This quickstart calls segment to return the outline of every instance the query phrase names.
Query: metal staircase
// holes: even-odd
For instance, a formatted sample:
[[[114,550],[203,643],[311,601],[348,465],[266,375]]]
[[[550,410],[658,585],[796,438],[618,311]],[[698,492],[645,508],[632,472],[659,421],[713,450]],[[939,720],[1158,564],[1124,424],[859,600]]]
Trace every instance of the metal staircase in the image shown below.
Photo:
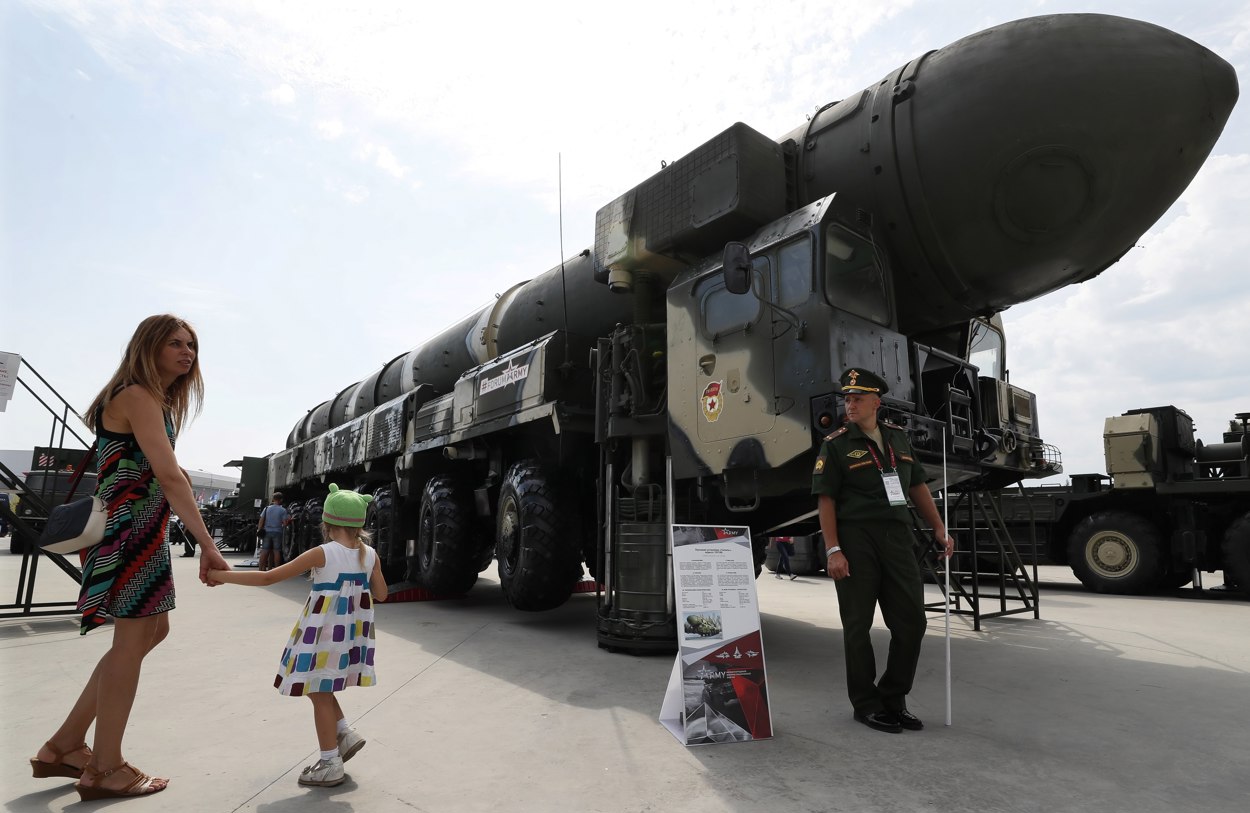
[[[68,501],[84,495],[71,493],[63,497],[47,487],[47,477],[40,489],[31,488],[19,474],[0,463],[0,486],[18,496],[18,507],[0,501],[0,511],[14,536],[9,545],[14,552],[20,552],[22,559],[14,598],[11,603],[0,604],[0,618],[65,615],[77,614],[76,600],[35,602],[34,594],[41,560],[48,560],[77,584],[81,581],[81,569],[64,556],[41,551],[37,543],[52,508],[57,502]],[[90,437],[80,417],[27,359],[22,358],[15,383],[31,395],[49,414],[51,420],[48,447],[87,451],[89,443],[83,436]],[[71,426],[71,421],[84,430],[82,435]]]
[[[943,500],[948,500],[948,531],[956,544],[951,563],[949,596],[944,579],[945,564],[937,557],[928,541],[932,536],[932,530],[924,526],[916,514],[916,533],[923,543],[922,569],[932,576],[944,594],[944,599],[925,604],[931,613],[943,613],[949,600],[951,615],[971,616],[975,630],[980,631],[982,620],[1031,612],[1034,618],[1040,617],[1036,559],[1026,564],[1004,524],[997,491],[983,490],[967,490],[943,495]],[[1031,550],[1036,550],[1036,531],[1030,517]]]

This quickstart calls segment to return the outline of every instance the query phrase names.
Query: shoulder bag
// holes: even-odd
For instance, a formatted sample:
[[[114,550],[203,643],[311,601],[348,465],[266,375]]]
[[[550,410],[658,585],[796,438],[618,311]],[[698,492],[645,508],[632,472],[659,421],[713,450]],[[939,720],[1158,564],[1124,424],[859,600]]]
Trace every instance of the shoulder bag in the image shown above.
[[[52,553],[64,554],[76,552],[100,543],[103,539],[106,527],[107,511],[103,501],[96,495],[55,506],[50,514],[39,541],[40,550]]]
[[[51,553],[63,554],[76,552],[100,543],[104,536],[107,518],[107,510],[102,500],[97,495],[70,501],[85,471],[95,457],[95,449],[93,448],[84,458],[71,479],[66,502],[52,508],[38,543],[41,550]]]

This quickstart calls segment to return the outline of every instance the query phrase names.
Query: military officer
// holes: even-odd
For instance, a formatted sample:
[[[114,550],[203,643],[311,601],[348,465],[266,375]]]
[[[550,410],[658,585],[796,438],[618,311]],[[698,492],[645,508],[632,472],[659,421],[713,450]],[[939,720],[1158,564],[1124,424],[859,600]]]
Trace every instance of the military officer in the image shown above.
[[[855,368],[846,370],[840,378],[847,422],[824,439],[815,465],[812,490],[818,498],[818,512],[827,556],[826,569],[835,580],[843,629],[847,687],[856,720],[876,730],[897,733],[903,729],[920,730],[924,724],[906,708],[906,698],[912,687],[926,625],[921,576],[914,546],[908,496],[944,548],[943,556],[950,556],[954,548],[926,484],[925,469],[915,457],[904,429],[877,419],[882,396],[888,392],[887,382],[869,371]],[[879,681],[870,634],[877,603],[892,635],[886,667]]]

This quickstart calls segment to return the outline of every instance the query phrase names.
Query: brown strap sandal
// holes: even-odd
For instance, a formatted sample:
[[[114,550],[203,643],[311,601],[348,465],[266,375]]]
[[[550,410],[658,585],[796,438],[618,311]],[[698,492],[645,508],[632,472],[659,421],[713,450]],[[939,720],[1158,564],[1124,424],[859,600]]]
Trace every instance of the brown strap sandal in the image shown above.
[[[106,771],[99,771],[89,766],[85,766],[82,776],[91,778],[96,784],[89,786],[83,786],[80,781],[75,787],[82,801],[150,795],[164,790],[168,784],[153,787],[153,783],[165,781],[146,775],[126,762]],[[101,787],[99,783],[115,773],[123,770],[129,771],[136,778],[127,785],[119,789]]]
[[[56,777],[79,778],[82,774],[87,761],[91,758],[92,754],[91,750],[85,743],[81,745],[64,752],[61,751],[49,740],[44,746],[54,754],[54,761],[48,762],[41,760],[36,757],[30,759],[33,778],[52,778]],[[81,751],[85,753],[84,765],[78,766],[69,764],[64,761],[64,757]]]

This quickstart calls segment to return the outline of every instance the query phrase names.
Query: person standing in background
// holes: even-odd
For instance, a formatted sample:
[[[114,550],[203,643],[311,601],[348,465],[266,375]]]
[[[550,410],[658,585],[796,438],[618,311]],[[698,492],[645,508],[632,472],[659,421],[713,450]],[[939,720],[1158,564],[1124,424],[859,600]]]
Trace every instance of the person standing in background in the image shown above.
[[[792,569],[790,558],[793,552],[793,543],[788,538],[778,537],[774,543],[776,547],[778,555],[778,560],[775,575],[778,579],[782,578],[783,572],[789,576],[793,581],[796,577]]]
[[[280,492],[274,492],[270,505],[263,509],[259,518],[257,528],[258,534],[263,534],[258,565],[260,572],[282,565],[282,539],[284,526],[290,521],[289,513],[283,505],[284,495]]]

